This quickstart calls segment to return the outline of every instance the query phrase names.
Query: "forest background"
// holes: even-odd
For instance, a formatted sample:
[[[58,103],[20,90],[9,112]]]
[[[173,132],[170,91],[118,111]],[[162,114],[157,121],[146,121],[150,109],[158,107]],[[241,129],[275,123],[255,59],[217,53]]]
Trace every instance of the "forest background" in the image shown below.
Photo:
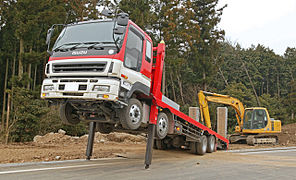
[[[40,99],[40,89],[44,76],[44,68],[49,56],[46,51],[47,47],[45,43],[47,30],[54,24],[66,24],[74,22],[105,18],[98,12],[104,7],[114,11],[118,8],[128,13],[133,21],[152,37],[155,46],[163,39],[166,44],[165,75],[162,90],[165,95],[181,105],[181,110],[187,114],[189,106],[197,106],[197,91],[203,90],[230,95],[242,101],[246,107],[262,106],[267,108],[271,117],[281,120],[283,124],[296,122],[295,114],[296,110],[296,47],[288,47],[283,55],[276,54],[269,48],[259,44],[243,49],[239,44],[226,41],[224,30],[218,27],[223,11],[227,6],[218,7],[218,0],[121,0],[121,2],[104,0],[0,0],[0,7],[0,138],[1,142],[20,142],[31,141],[36,134],[42,135],[62,128],[72,135],[81,135],[87,132],[87,125],[83,123],[75,126],[67,126],[62,124],[58,116],[58,108],[54,106],[49,106],[48,102]],[[230,108],[228,129],[231,133],[236,123],[234,111]],[[210,112],[216,112],[216,108],[221,105],[211,103]],[[215,113],[210,114],[215,121]]]

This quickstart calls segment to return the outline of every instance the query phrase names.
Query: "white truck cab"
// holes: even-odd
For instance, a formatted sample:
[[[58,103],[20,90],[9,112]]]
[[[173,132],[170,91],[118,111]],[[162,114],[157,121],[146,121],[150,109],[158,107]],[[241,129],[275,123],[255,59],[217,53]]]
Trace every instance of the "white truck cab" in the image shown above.
[[[72,124],[77,124],[80,120],[91,121],[97,121],[101,129],[107,129],[116,125],[121,125],[126,129],[136,130],[141,126],[143,119],[143,106],[150,103],[148,99],[150,92],[153,58],[152,42],[151,38],[129,19],[127,14],[121,13],[113,20],[108,19],[82,22],[65,25],[53,46],[52,51],[49,51],[50,57],[45,69],[45,73],[47,77],[43,82],[41,92],[41,98],[51,101],[60,103],[60,114],[61,118],[65,123]],[[50,45],[50,39],[56,25],[49,29],[47,38],[48,48]]]

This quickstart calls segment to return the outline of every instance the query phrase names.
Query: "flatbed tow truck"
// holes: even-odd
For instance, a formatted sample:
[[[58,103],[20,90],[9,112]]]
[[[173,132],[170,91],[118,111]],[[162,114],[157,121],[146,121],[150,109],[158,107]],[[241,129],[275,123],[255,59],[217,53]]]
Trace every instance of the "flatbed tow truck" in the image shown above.
[[[89,122],[89,133],[86,154],[88,160],[92,157],[94,137],[96,130],[102,133],[109,133],[113,131],[127,131],[148,132],[145,160],[146,170],[151,164],[153,146],[157,149],[166,149],[172,147],[178,148],[183,147],[189,148],[191,152],[200,155],[213,152],[218,148],[227,150],[229,141],[211,129],[191,118],[179,110],[179,105],[163,95],[161,91],[162,78],[165,54],[165,42],[160,42],[157,47],[152,47],[152,40],[144,31],[131,21],[127,13],[118,13],[113,19],[89,21],[66,25],[56,41],[52,51],[48,50],[50,57],[45,72],[47,76],[42,85],[41,98],[58,103],[60,103],[60,116],[63,122],[69,124],[76,124],[82,121]],[[48,47],[50,47],[50,39],[56,25],[54,25],[48,30],[47,41]],[[109,11],[103,11],[102,14],[111,15]]]

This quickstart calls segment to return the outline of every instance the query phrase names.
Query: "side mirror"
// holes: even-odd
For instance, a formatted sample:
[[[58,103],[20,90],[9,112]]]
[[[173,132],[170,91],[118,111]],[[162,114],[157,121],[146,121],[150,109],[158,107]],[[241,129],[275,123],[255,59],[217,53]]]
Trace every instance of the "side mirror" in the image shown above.
[[[121,13],[117,16],[117,20],[116,21],[118,25],[123,26],[127,26],[128,24],[129,19],[129,15],[126,13]]]
[[[48,30],[46,40],[46,43],[48,47],[47,46],[47,51],[51,56],[53,53],[53,52],[49,50],[50,45],[50,41],[53,33],[54,31],[54,27],[52,27]]]
[[[115,34],[120,35],[124,34],[125,28],[123,27],[117,27],[113,29],[114,33]]]
[[[54,31],[54,30],[53,26],[52,28],[48,29],[46,41],[46,44],[49,45],[51,38],[52,35]]]
[[[112,16],[113,12],[107,9],[103,9],[101,13],[103,15],[109,17],[107,16]]]

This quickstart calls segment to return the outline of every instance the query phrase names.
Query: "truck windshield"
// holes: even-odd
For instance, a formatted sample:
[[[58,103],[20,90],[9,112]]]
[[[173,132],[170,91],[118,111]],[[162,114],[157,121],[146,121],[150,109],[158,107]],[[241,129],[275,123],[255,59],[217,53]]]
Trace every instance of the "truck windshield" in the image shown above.
[[[113,31],[114,21],[109,21],[107,22],[95,22],[78,24],[70,25],[64,28],[57,39],[53,47],[54,50],[62,46],[66,46],[68,48],[72,48],[73,46],[77,46],[77,44],[89,44],[93,43],[110,44],[114,44],[115,47],[113,36]],[[114,38],[116,39],[119,37],[117,36]]]

